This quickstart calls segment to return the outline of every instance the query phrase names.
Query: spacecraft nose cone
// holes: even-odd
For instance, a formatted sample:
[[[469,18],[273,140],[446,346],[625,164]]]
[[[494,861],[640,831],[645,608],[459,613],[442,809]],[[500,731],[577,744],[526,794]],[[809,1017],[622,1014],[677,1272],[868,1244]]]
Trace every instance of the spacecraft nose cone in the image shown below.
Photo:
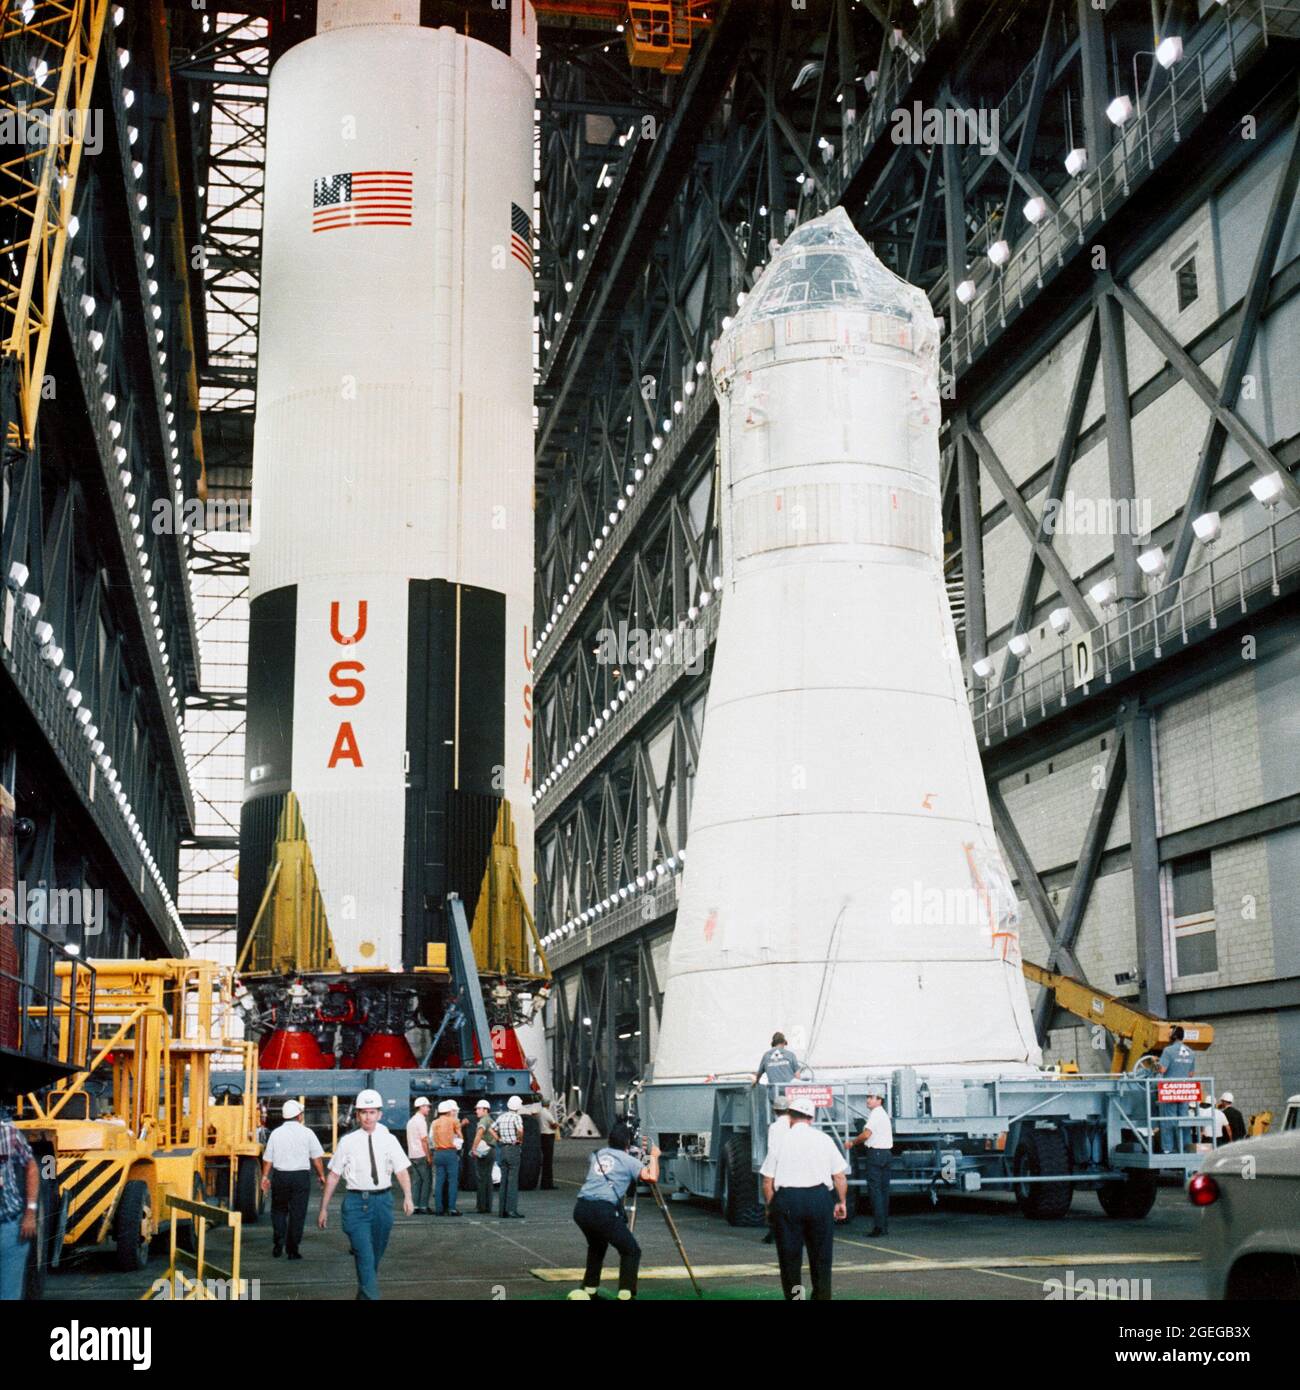
[[[713,365],[715,378],[722,386],[740,358],[745,356],[744,345],[771,325],[771,321],[796,315],[833,311],[843,315],[873,315],[896,322],[910,332],[915,346],[935,340],[935,322],[928,302],[919,291],[888,269],[856,230],[843,207],[838,207],[801,225],[782,244],[715,346]]]

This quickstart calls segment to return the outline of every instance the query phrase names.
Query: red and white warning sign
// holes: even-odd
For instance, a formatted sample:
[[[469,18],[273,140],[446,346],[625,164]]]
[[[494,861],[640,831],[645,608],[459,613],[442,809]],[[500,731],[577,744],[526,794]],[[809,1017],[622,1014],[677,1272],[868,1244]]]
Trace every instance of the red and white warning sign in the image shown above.
[[[1194,1080],[1177,1079],[1157,1082],[1157,1098],[1159,1103],[1200,1103],[1202,1099],[1201,1082]]]
[[[789,1085],[784,1088],[784,1095],[787,1101],[799,1097],[812,1101],[817,1108],[828,1109],[832,1106],[832,1088],[828,1086]]]

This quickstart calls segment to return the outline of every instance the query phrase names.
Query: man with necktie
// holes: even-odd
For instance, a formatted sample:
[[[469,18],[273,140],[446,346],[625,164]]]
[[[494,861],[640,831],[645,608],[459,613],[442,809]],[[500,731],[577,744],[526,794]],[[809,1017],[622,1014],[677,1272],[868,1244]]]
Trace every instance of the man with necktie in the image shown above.
[[[329,1204],[341,1180],[346,1188],[341,1225],[349,1238],[356,1267],[358,1286],[357,1300],[379,1300],[378,1271],[394,1221],[391,1192],[394,1177],[403,1193],[403,1212],[409,1217],[414,1211],[410,1182],[410,1161],[396,1137],[379,1122],[384,1102],[377,1091],[366,1089],[359,1094],[355,1106],[361,1127],[341,1138],[329,1165],[329,1172],[318,1218],[319,1227],[326,1230]]]

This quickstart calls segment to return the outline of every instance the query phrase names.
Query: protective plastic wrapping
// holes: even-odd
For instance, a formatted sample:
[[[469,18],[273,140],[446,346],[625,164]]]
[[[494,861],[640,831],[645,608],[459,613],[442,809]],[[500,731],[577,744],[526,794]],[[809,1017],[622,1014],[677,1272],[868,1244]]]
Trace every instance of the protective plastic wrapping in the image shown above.
[[[653,1074],[656,1082],[750,1071],[776,1028],[820,1077],[907,1064],[1020,1072],[1039,1061],[1019,957],[1016,901],[994,837],[942,572],[938,439],[937,325],[925,295],[887,271],[838,209],[803,226],[782,246],[714,350],[713,373],[721,414],[724,603],[692,807],[688,854]]]

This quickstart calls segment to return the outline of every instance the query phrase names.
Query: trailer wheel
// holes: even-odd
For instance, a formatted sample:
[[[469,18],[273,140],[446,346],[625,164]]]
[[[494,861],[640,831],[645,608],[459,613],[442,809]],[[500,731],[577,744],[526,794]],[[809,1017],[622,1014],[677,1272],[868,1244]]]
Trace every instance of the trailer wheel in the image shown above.
[[[729,1138],[724,1145],[722,1157],[722,1190],[721,1207],[727,1221],[732,1226],[749,1228],[760,1227],[767,1223],[756,1174],[752,1170],[751,1142],[748,1134],[737,1134]]]
[[[1051,1129],[1029,1129],[1024,1133],[1015,1154],[1013,1168],[1016,1176],[1063,1178],[1070,1173],[1069,1157],[1064,1137],[1059,1131]],[[1053,1220],[1063,1218],[1071,1206],[1074,1186],[1067,1181],[1015,1184],[1016,1201],[1025,1217],[1032,1220]]]
[[[261,1191],[258,1159],[244,1155],[238,1159],[236,1186],[236,1208],[244,1223],[253,1224],[258,1220],[261,1204]]]
[[[1124,1181],[1103,1183],[1097,1190],[1100,1205],[1108,1217],[1119,1219],[1144,1219],[1155,1204],[1158,1192],[1158,1175],[1152,1170],[1126,1170]],[[1142,1147],[1135,1142],[1125,1142],[1117,1146],[1117,1152],[1138,1152]]]
[[[53,1240],[57,1238],[57,1219],[58,1195],[52,1180],[44,1179],[38,1184],[35,1232],[27,1264],[24,1297],[33,1301],[41,1299],[53,1251]]]
[[[119,1199],[113,1225],[118,1270],[131,1272],[143,1269],[147,1263],[152,1232],[152,1214],[148,1182],[137,1179],[127,1181]]]

